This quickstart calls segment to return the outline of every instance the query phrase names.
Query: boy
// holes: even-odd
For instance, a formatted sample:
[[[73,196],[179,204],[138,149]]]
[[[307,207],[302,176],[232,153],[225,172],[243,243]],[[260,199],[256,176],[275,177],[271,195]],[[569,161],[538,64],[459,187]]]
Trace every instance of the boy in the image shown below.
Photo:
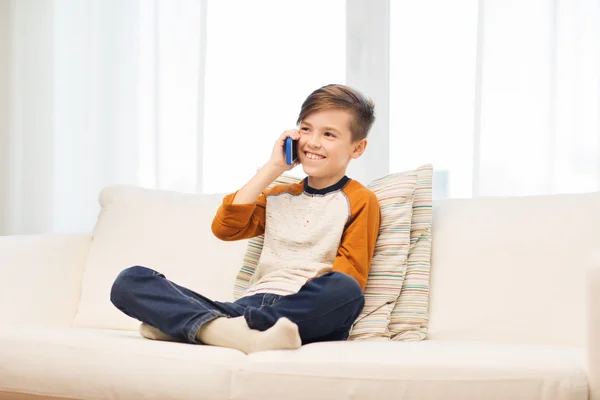
[[[264,245],[256,271],[246,293],[234,303],[214,301],[169,281],[158,272],[139,266],[126,269],[116,278],[111,291],[111,302],[126,314],[143,322],[140,329],[142,335],[150,339],[183,341],[233,348],[248,353],[265,350],[294,349],[311,342],[346,340],[352,325],[364,306],[364,290],[379,229],[380,211],[376,196],[363,185],[345,176],[349,161],[362,156],[367,144],[366,137],[374,121],[374,104],[355,90],[343,85],[329,85],[312,92],[303,104],[297,122],[299,130],[286,130],[276,142],[270,159],[243,188],[225,197],[212,223],[213,233],[222,240],[240,240],[264,234]],[[285,164],[284,143],[288,137],[298,141],[298,163],[308,176],[300,183],[266,189],[276,178],[294,167]]]

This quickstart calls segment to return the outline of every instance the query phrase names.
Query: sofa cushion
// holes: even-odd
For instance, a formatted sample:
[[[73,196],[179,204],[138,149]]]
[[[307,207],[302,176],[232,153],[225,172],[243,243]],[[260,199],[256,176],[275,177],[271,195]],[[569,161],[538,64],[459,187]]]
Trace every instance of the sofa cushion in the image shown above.
[[[179,399],[229,399],[232,376],[237,366],[245,361],[246,355],[236,350],[207,346],[153,341],[142,338],[135,332],[66,328],[42,329],[5,328],[0,331],[0,363],[2,370],[0,377],[0,393],[13,392],[72,399],[154,399],[158,400]]]
[[[432,237],[431,231],[432,225],[432,181],[433,169],[431,163],[417,168],[417,180],[411,218],[410,247],[407,259],[406,275],[398,298],[390,315],[390,323],[388,327],[392,340],[409,341],[418,341],[426,338],[428,324],[430,265]]]
[[[90,235],[66,235],[49,234],[47,235],[26,235],[0,236],[0,269],[2,277],[0,281],[0,315],[2,315],[2,325],[38,325],[67,327],[71,325],[79,299],[84,265],[92,239]]]
[[[213,236],[211,229],[211,222],[222,200],[222,195],[186,194],[160,190],[153,190],[127,186],[109,186],[100,193],[101,210],[94,231],[84,271],[81,297],[73,325],[77,327],[88,327],[114,329],[138,329],[139,322],[125,315],[112,304],[109,299],[111,286],[117,276],[123,269],[136,265],[142,265],[163,273],[168,279],[210,298],[221,301],[232,301],[231,287],[242,260],[246,242],[223,242]]]
[[[293,352],[268,352],[251,354],[235,375],[232,390],[232,399],[256,400],[333,399],[391,399],[400,398],[421,400],[450,398],[459,399],[509,399],[582,400],[587,398],[587,379],[582,348],[491,344],[485,343],[422,341],[418,342],[367,341],[347,341],[309,344]]]

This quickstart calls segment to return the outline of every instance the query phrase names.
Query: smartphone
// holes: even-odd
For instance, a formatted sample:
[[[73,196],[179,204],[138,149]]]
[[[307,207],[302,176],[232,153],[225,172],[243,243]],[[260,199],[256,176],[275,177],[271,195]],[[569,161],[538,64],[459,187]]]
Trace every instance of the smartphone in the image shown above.
[[[286,162],[288,165],[292,165],[297,161],[298,157],[298,149],[297,151],[298,141],[294,140],[290,137],[288,137],[285,142],[285,154]]]

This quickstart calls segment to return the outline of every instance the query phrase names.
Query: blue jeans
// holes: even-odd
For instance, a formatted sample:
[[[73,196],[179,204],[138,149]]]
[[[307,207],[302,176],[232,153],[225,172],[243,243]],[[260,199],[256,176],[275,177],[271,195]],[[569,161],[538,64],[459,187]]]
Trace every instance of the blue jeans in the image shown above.
[[[279,318],[285,317],[298,325],[302,344],[324,341],[347,340],[352,325],[364,307],[364,294],[355,279],[343,273],[331,272],[309,281],[295,294],[284,296],[272,294],[258,294],[241,298],[234,302],[222,302],[214,301],[168,280],[160,273],[142,266],[135,266],[126,269],[119,274],[112,287],[110,295],[111,302],[126,315],[146,323],[179,340],[190,343],[198,343],[195,337],[197,331],[204,324],[218,317],[233,317],[244,316],[250,328],[263,331],[273,326]]]

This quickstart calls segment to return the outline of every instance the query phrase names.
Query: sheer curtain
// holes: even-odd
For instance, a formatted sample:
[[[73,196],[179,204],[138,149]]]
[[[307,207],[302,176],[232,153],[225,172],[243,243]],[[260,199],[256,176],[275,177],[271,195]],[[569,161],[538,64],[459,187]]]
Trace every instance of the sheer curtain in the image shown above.
[[[193,181],[196,168],[196,140],[198,136],[198,111],[201,107],[203,55],[202,51],[204,2],[196,0],[11,0],[3,5],[4,18],[8,20],[6,57],[9,88],[4,98],[8,112],[7,128],[2,137],[8,161],[2,171],[4,218],[1,230],[5,233],[64,232],[90,232],[98,211],[98,194],[102,187],[113,184],[129,184],[177,189],[195,187]]]
[[[108,184],[130,184],[153,188],[211,193],[233,191],[245,182],[268,157],[275,136],[293,126],[302,101],[313,89],[328,83],[348,83],[375,97],[379,110],[369,156],[352,165],[365,183],[384,174],[432,162],[435,168],[434,191],[435,198],[498,195],[529,195],[600,190],[600,3],[596,0],[433,0],[377,0],[253,0],[0,0],[0,234],[50,232],[90,232],[98,211],[98,192]]]
[[[9,211],[8,206],[9,168],[9,144],[8,140],[9,120],[9,81],[10,83],[9,68],[10,18],[10,3],[6,1],[0,1],[0,236],[4,233],[8,226]]]
[[[438,198],[451,197],[530,195],[593,191],[600,190],[600,2],[593,0],[473,0],[415,2],[400,0],[391,2],[391,43],[390,47],[391,71],[391,98],[390,167],[392,171],[405,169],[426,161],[432,161],[436,169],[434,192]]]
[[[269,157],[275,140],[283,130],[295,128],[301,104],[312,91],[326,84],[346,82],[346,0],[252,0],[221,0],[208,2],[205,110],[202,190],[206,193],[232,192],[245,184]],[[289,174],[303,176],[301,168],[296,168]]]
[[[480,97],[479,159],[475,159],[475,169],[479,171],[474,180],[474,193],[481,195],[535,195],[549,193],[582,192],[600,190],[600,2],[595,0],[511,1],[488,1],[484,2],[482,13]]]
[[[181,191],[216,192],[232,191],[245,182],[268,158],[273,142],[284,129],[293,128],[302,101],[312,90],[329,83],[345,83],[346,0],[251,1],[229,0],[210,2],[198,0],[6,0],[2,15],[8,19],[7,68],[2,77],[11,76],[9,95],[0,98],[8,103],[8,133],[1,136],[11,157],[0,175],[5,220],[0,221],[0,233],[89,232],[98,213],[98,193],[105,185],[124,184]],[[292,172],[302,177],[300,168]]]

